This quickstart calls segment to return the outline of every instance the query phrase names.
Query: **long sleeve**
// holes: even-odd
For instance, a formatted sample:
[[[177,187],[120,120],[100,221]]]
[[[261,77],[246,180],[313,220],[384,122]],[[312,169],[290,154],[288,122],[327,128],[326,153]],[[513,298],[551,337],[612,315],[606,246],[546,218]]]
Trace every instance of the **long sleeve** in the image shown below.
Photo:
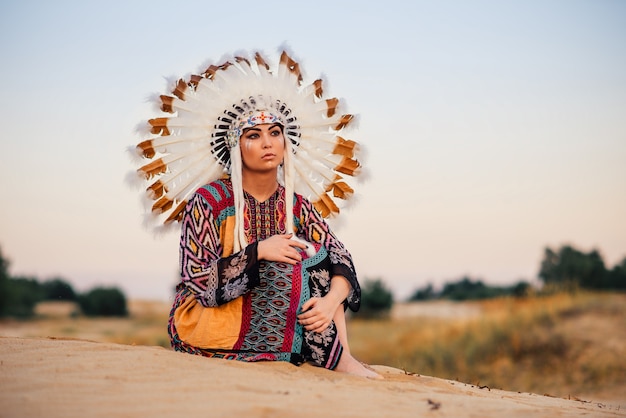
[[[330,277],[339,275],[345,277],[351,285],[351,290],[346,300],[349,308],[354,311],[359,311],[361,296],[361,291],[356,272],[351,255],[340,240],[337,238],[321,215],[308,200],[302,198],[300,205],[300,216],[298,228],[298,235],[303,236],[308,242],[316,242],[324,246],[328,252],[331,264]]]
[[[220,239],[219,215],[203,196],[197,193],[187,204],[182,222],[182,228],[180,244],[180,272],[182,284],[191,290],[194,295],[203,306],[210,307],[218,306],[233,300],[259,285],[259,263],[257,257],[257,243],[252,243],[244,249],[227,257],[223,257],[223,248]]]

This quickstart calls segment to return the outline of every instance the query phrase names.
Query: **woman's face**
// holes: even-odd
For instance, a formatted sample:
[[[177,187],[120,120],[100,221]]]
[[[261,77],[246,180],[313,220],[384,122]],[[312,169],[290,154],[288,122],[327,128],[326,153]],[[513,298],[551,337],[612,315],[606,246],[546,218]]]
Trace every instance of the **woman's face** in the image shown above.
[[[240,146],[244,172],[253,173],[265,173],[269,171],[275,171],[283,160],[285,148],[285,140],[283,134],[282,125],[276,124],[260,124],[244,130],[240,139]]]

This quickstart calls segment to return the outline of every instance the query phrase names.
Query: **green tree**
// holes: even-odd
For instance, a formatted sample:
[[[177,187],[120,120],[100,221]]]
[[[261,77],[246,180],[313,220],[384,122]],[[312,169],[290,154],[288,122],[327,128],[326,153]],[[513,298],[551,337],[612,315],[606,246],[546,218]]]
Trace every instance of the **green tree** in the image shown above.
[[[128,314],[125,295],[118,288],[112,287],[97,287],[84,294],[80,295],[78,299],[79,304],[83,313],[88,316],[127,316]]]
[[[626,256],[619,264],[615,265],[613,269],[612,269],[606,273],[603,287],[609,289],[613,289],[622,290],[626,289]]]
[[[360,316],[370,318],[387,316],[393,305],[393,296],[391,291],[387,287],[381,279],[366,279],[363,284],[361,290],[361,305],[358,314]]]
[[[544,249],[544,254],[543,258],[541,262],[539,276],[544,283],[545,284],[559,283],[563,281],[562,275],[559,270],[560,262],[558,254],[553,251],[549,246]]]
[[[544,257],[541,263],[540,268],[539,276],[545,284],[552,284],[566,286],[577,285],[586,288],[594,288],[598,289],[603,287],[605,281],[606,269],[601,256],[596,249],[587,254],[567,245],[561,247],[558,253],[549,248],[544,249]]]

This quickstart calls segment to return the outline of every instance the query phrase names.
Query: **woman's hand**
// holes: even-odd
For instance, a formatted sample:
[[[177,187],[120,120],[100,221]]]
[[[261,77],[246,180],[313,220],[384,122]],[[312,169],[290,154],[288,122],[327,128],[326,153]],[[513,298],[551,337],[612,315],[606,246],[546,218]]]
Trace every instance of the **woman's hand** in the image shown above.
[[[294,265],[302,260],[302,257],[297,249],[306,249],[306,245],[291,239],[294,234],[284,234],[280,235],[274,235],[267,239],[260,241],[257,246],[257,256],[259,260],[263,260],[279,262],[283,262]]]
[[[306,330],[320,333],[329,327],[338,307],[339,307],[340,301],[336,301],[330,294],[328,294],[321,298],[314,297],[305,302],[302,307],[303,314],[298,315],[299,322]]]
[[[321,298],[315,297],[310,299],[303,304],[302,309],[302,313],[298,317],[299,322],[306,330],[321,333],[329,326],[338,308],[348,295],[350,291],[351,287],[347,280],[342,276],[334,276],[331,280],[331,284],[330,289],[327,295]]]

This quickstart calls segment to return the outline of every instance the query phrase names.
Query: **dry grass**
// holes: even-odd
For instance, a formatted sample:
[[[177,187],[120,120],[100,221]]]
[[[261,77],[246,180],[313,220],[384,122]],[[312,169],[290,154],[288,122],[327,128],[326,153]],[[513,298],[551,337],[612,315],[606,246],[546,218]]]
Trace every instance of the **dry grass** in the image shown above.
[[[27,320],[0,320],[0,335],[5,336],[28,337],[48,337],[85,339],[94,341],[109,342],[133,345],[142,345],[170,347],[166,328],[170,306],[166,303],[147,301],[130,301],[129,306],[129,316],[125,318],[92,318],[76,315],[79,310],[73,303],[63,302],[46,302],[37,306],[36,311],[37,316],[33,319]]]
[[[577,293],[573,294],[559,294],[522,300],[500,299],[471,303],[475,307],[479,307],[483,314],[466,318],[431,318],[423,316],[391,321],[383,320],[372,322],[353,320],[350,324],[352,352],[361,359],[373,364],[385,364],[412,372],[513,391],[540,393],[561,397],[593,395],[607,399],[626,399],[626,295]]]
[[[349,322],[351,348],[356,357],[370,364],[381,364],[416,373],[508,390],[587,399],[626,400],[626,295],[577,293],[531,298],[522,300],[502,299],[455,304],[450,302],[431,302],[399,307],[392,319],[367,321],[352,318]],[[72,305],[57,303],[45,304],[38,307],[38,317],[28,321],[0,320],[0,336],[76,338],[115,343],[169,347],[166,325],[169,308],[167,303],[134,300],[129,306],[130,316],[126,318],[88,318],[71,314],[76,310]]]

